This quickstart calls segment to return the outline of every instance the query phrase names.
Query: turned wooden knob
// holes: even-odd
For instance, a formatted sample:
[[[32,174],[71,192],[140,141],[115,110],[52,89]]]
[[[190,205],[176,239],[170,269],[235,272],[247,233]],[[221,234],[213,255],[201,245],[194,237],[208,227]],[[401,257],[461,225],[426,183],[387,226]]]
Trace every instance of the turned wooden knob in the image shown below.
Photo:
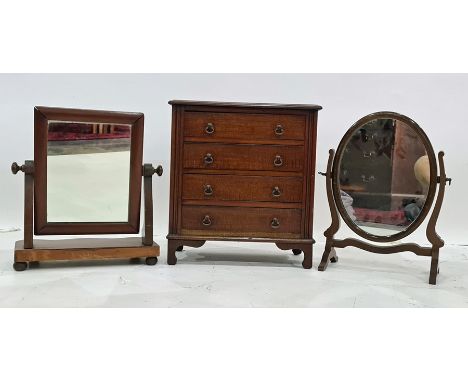
[[[13,162],[11,166],[11,170],[13,174],[17,174],[19,171],[23,171],[23,166],[20,166],[16,163],[18,162]]]
[[[11,170],[13,174],[17,174],[20,171],[24,172],[26,176],[27,175],[33,175],[34,173],[34,161],[30,160],[26,160],[24,164],[20,166],[17,162],[13,162],[11,166]]]
[[[143,167],[142,172],[143,170],[143,176],[147,177],[151,177],[152,175],[157,174],[158,176],[162,176],[163,172],[163,168],[160,164],[157,168],[154,168],[152,165],[147,163],[143,165]]]
[[[163,167],[160,165],[158,165],[156,169],[154,170],[154,174],[155,172],[158,176],[162,176],[163,172]]]

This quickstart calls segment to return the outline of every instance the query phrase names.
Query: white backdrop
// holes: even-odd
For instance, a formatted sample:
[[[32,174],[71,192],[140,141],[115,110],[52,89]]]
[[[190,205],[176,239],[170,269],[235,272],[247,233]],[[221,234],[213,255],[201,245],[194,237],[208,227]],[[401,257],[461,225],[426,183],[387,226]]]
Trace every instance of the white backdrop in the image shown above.
[[[166,101],[173,99],[290,103],[315,103],[323,106],[318,118],[317,170],[325,170],[329,148],[336,148],[341,137],[356,120],[369,113],[385,110],[398,112],[412,118],[426,131],[436,151],[445,150],[447,175],[455,179],[448,189],[437,229],[447,243],[468,244],[466,215],[467,207],[466,186],[468,182],[463,178],[468,164],[468,142],[465,128],[468,124],[468,75],[442,74],[432,75],[404,74],[125,74],[2,74],[0,78],[0,228],[22,225],[23,175],[12,176],[9,169],[12,161],[22,162],[26,159],[33,159],[33,109],[34,105],[99,109],[141,112],[145,113],[145,128],[144,161],[163,165],[165,172],[162,178],[154,177],[155,234],[165,234],[167,230],[168,209],[171,109]],[[328,227],[330,220],[323,178],[318,176],[316,182],[314,229],[316,241],[323,241],[323,231]],[[412,235],[419,240],[425,239],[424,228]],[[349,233],[348,229],[342,229],[342,234]]]

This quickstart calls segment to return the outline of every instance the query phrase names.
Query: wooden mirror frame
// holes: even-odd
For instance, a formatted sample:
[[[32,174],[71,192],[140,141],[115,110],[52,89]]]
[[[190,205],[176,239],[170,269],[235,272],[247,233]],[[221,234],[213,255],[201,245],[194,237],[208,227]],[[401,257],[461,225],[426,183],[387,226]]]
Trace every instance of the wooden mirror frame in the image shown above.
[[[437,163],[435,154],[432,146],[427,136],[418,124],[411,119],[403,115],[393,112],[378,112],[366,116],[362,118],[354,124],[352,126],[343,137],[340,142],[334,157],[333,165],[332,178],[333,194],[336,206],[342,218],[350,229],[363,238],[371,241],[380,242],[390,242],[399,240],[409,235],[416,230],[425,219],[433,203],[437,184]],[[359,227],[349,216],[343,204],[340,194],[340,170],[342,157],[346,147],[351,137],[364,125],[374,120],[379,119],[390,119],[399,121],[405,124],[413,130],[423,144],[430,163],[430,183],[423,208],[415,220],[402,231],[389,236],[377,235],[368,232]]]
[[[134,234],[139,233],[141,196],[142,164],[144,117],[143,113],[118,112],[94,110],[59,108],[38,106],[34,110],[34,153],[35,175],[34,200],[34,235],[74,235],[97,234]],[[130,169],[129,179],[128,221],[121,222],[47,222],[47,156],[48,134],[48,124],[50,120],[57,121],[86,122],[95,122],[125,124],[131,125]]]
[[[435,285],[439,269],[438,263],[439,257],[439,249],[444,246],[444,242],[437,233],[435,229],[445,193],[446,182],[451,182],[451,178],[446,177],[442,150],[438,154],[439,166],[438,170],[435,155],[429,140],[421,128],[411,119],[398,113],[388,112],[379,112],[363,117],[351,127],[341,140],[335,156],[335,150],[330,149],[326,173],[318,173],[326,177],[327,197],[330,209],[331,219],[331,225],[324,233],[326,240],[324,252],[318,270],[325,271],[330,261],[334,263],[338,261],[335,248],[343,248],[352,246],[375,253],[386,254],[408,251],[412,252],[419,256],[426,256],[431,257],[431,265],[429,283]],[[425,205],[417,219],[406,230],[390,236],[379,236],[371,234],[359,228],[349,217],[346,212],[339,193],[339,180],[340,162],[343,151],[351,135],[362,125],[378,118],[398,119],[413,128],[425,145],[430,164],[430,185]],[[340,227],[340,214],[347,226],[360,236],[368,240],[383,243],[398,240],[407,236],[416,230],[425,219],[432,205],[436,192],[437,198],[426,228],[426,235],[431,246],[424,247],[414,243],[408,243],[388,245],[377,245],[361,240],[353,238],[339,239],[334,238]]]

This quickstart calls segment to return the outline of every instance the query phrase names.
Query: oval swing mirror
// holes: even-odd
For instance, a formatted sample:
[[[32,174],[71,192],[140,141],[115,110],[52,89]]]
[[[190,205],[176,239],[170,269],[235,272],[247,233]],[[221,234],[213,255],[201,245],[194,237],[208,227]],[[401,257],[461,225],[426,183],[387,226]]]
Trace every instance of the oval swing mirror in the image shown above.
[[[326,176],[327,197],[331,215],[331,225],[324,233],[326,240],[324,252],[318,270],[323,272],[330,262],[338,262],[336,248],[345,248],[351,246],[377,253],[386,254],[410,251],[419,256],[431,257],[429,284],[435,284],[439,270],[439,249],[445,244],[436,231],[436,224],[444,196],[446,182],[450,183],[452,179],[446,177],[442,150],[438,154],[438,166],[431,143],[421,128],[411,118],[392,112],[378,112],[362,118],[351,127],[341,141],[336,152],[330,148],[326,173],[320,173]],[[437,191],[437,198],[426,228],[426,236],[431,246],[423,246],[413,243],[374,244],[369,241],[388,243],[404,238],[418,228],[430,210]],[[368,241],[351,238],[340,239],[334,238],[340,227],[340,216],[354,232]]]

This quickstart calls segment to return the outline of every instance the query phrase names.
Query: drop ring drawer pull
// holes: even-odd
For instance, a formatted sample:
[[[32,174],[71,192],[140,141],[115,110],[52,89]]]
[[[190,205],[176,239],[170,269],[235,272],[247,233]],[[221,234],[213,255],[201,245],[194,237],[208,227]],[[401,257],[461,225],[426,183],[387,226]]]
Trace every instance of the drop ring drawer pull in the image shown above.
[[[208,165],[213,163],[214,161],[214,159],[211,153],[207,153],[204,158],[204,163]]]
[[[280,223],[278,218],[273,218],[271,222],[271,226],[274,230],[275,229],[279,228],[280,224]]]
[[[280,187],[275,186],[272,191],[272,196],[275,197],[279,197],[281,196],[281,192],[279,188]]]
[[[207,215],[203,218],[202,223],[205,226],[211,226],[212,224],[212,220],[210,216],[208,215]]]
[[[275,167],[281,167],[283,164],[283,160],[281,156],[280,155],[276,155],[275,160],[274,158],[274,162],[273,162]]]
[[[213,134],[215,132],[215,128],[213,123],[207,123],[206,127],[205,128],[205,132],[208,134]]]
[[[204,194],[207,196],[212,196],[213,194],[213,190],[212,186],[208,184],[209,185],[204,185]]]
[[[283,135],[285,130],[285,128],[280,124],[279,124],[275,127],[275,131],[274,129],[276,135],[279,136]]]

